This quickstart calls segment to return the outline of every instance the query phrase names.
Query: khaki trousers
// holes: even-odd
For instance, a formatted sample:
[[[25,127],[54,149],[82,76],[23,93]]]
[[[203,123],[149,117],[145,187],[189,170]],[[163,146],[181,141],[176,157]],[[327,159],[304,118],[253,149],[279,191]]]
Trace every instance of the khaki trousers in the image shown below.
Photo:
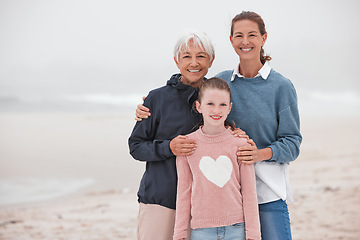
[[[156,204],[146,204],[140,203],[139,206],[138,222],[137,229],[137,240],[171,240],[173,239],[175,220],[176,211]]]

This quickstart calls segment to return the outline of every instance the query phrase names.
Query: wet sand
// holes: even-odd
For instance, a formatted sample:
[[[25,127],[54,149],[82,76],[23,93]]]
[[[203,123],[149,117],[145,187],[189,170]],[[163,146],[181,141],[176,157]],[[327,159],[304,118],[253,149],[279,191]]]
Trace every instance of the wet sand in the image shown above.
[[[133,160],[128,154],[126,141],[134,123],[132,118],[119,115],[69,115],[29,114],[25,116],[20,114],[1,114],[0,121],[2,135],[0,139],[1,147],[1,180],[27,175],[38,174],[44,177],[49,175],[93,177],[96,183],[77,192],[50,200],[0,206],[0,239],[37,239],[84,239],[88,240],[125,239],[136,239],[136,221],[138,208],[136,190],[144,165]],[[323,117],[302,117],[302,133],[304,138],[300,157],[290,165],[290,179],[294,194],[294,203],[289,203],[293,240],[350,239],[358,239],[360,232],[360,130],[359,117]],[[24,158],[33,159],[24,166],[18,166]],[[59,166],[52,168],[45,163],[50,159]],[[69,162],[74,169],[66,173]],[[49,139],[56,139],[56,145],[50,144]],[[40,172],[38,166],[48,166]],[[25,133],[26,139],[18,140]],[[34,170],[31,166],[37,166]],[[39,145],[44,148],[35,147]]]

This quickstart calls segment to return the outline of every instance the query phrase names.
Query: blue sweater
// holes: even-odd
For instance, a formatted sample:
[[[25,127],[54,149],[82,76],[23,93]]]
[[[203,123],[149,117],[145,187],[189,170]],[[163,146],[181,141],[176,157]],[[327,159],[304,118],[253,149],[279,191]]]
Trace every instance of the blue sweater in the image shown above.
[[[254,78],[240,78],[236,75],[235,80],[231,82],[232,70],[221,72],[216,76],[227,81],[230,86],[231,90],[233,106],[228,119],[235,122],[236,126],[247,132],[250,138],[254,140],[259,149],[270,147],[273,152],[273,158],[269,161],[274,161],[278,163],[287,163],[294,160],[298,157],[300,145],[302,138],[300,131],[300,123],[297,102],[297,97],[295,89],[291,81],[286,78],[271,68],[270,74],[265,81],[260,75]]]
[[[130,153],[135,159],[146,162],[146,169],[141,181],[138,193],[138,201],[147,204],[158,204],[175,210],[176,204],[177,178],[176,163],[176,158],[173,154],[169,146],[171,140],[179,135],[185,135],[195,131],[200,119],[200,115],[192,110],[193,103],[197,98],[197,92],[193,87],[184,84],[180,82],[181,74],[174,74],[165,86],[151,91],[146,98],[144,105],[149,108],[152,115],[148,118],[136,123],[128,142],[129,144]]]

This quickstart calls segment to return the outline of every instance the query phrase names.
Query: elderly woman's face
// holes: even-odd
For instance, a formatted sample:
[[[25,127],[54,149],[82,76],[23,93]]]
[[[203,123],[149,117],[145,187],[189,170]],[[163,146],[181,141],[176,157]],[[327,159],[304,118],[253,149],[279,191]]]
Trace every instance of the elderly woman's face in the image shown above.
[[[178,57],[178,61],[174,57],[175,63],[176,61],[177,66],[180,70],[181,76],[182,74],[181,82],[185,84],[190,85],[196,88],[200,87],[202,83],[204,76],[207,74],[208,70],[211,66],[213,61],[210,57],[202,48],[190,41],[188,49],[183,48],[180,52]]]

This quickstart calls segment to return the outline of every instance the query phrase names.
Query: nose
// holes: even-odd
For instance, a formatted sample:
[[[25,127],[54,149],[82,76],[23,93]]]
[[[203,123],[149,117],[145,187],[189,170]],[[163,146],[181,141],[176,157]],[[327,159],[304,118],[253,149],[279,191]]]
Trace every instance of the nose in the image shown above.
[[[242,44],[247,45],[249,42],[248,38],[246,36],[242,38]]]
[[[196,66],[198,65],[198,62],[196,57],[193,57],[191,60],[191,66],[195,67]]]
[[[220,107],[219,106],[215,106],[213,110],[214,114],[218,114],[222,111],[220,111]]]

